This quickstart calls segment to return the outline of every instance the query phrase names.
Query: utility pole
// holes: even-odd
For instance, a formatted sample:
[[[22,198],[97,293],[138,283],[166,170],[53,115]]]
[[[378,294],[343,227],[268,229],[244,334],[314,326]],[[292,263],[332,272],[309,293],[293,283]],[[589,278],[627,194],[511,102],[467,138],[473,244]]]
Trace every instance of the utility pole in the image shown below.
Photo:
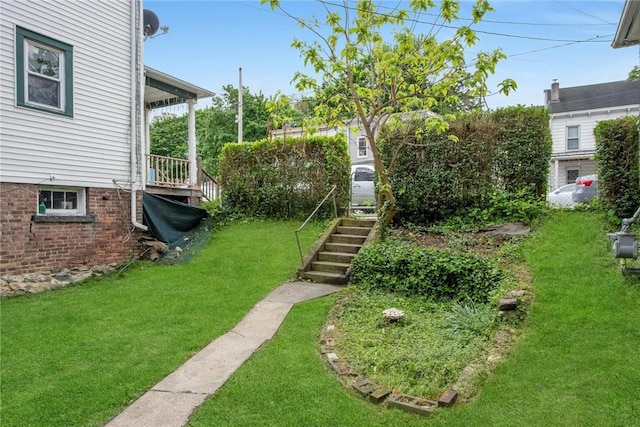
[[[238,128],[238,143],[243,142],[243,97],[242,74],[242,69],[240,66],[239,71],[239,77],[238,100],[238,114],[237,118]]]

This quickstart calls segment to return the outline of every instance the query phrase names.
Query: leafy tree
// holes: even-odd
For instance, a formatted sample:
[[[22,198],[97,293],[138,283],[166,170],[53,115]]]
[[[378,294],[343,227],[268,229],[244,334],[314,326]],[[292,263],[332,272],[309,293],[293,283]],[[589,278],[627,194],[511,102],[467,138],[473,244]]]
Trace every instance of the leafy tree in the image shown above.
[[[628,80],[636,80],[640,79],[640,66],[637,65],[633,67],[633,68],[628,74]]]
[[[197,154],[202,157],[205,169],[209,172],[217,175],[218,169],[218,156],[223,145],[229,143],[237,141],[238,89],[231,85],[225,85],[222,94],[213,97],[211,106],[203,109],[196,110],[196,124]],[[177,117],[164,117],[153,123],[150,130],[151,147],[149,151],[153,154],[186,159],[187,154],[187,114]],[[269,117],[266,105],[267,101],[263,93],[251,94],[248,87],[243,87],[243,138],[247,141],[254,141],[262,139],[267,135],[267,124]]]
[[[299,91],[316,91],[318,103],[314,111],[329,125],[340,125],[345,114],[355,116],[367,137],[373,154],[379,182],[379,202],[387,225],[393,217],[396,209],[395,198],[390,181],[388,167],[381,158],[378,136],[384,124],[400,126],[403,118],[417,111],[431,110],[444,105],[443,112],[454,111],[466,101],[460,95],[462,88],[466,99],[481,99],[488,93],[487,78],[494,73],[497,63],[506,56],[500,50],[478,53],[470,65],[465,60],[465,48],[474,46],[478,39],[470,26],[459,26],[454,35],[442,41],[437,40],[437,30],[426,34],[415,34],[409,25],[410,13],[419,14],[436,7],[434,0],[410,0],[409,5],[410,10],[398,9],[380,11],[373,0],[361,0],[339,4],[321,2],[327,14],[323,23],[315,19],[308,21],[294,16],[282,8],[280,0],[260,0],[296,20],[316,37],[311,43],[296,38],[291,45],[301,52],[305,65],[310,65],[321,81],[329,85],[332,81],[335,91],[328,100],[318,95],[323,90],[316,77],[298,71],[293,77]],[[443,0],[440,4],[439,15],[446,26],[458,19],[460,0]],[[428,131],[445,132],[449,115],[420,115]],[[478,23],[491,8],[487,0],[476,0],[472,7],[472,25]],[[500,92],[507,93],[517,86],[513,80],[507,79],[498,85]],[[385,35],[392,32],[391,43],[385,42]]]
[[[293,98],[278,91],[275,95],[271,97],[267,101],[266,106],[269,113],[269,120],[268,129],[269,131],[286,127],[291,127],[302,126],[304,117],[305,116],[303,112],[295,108]]]

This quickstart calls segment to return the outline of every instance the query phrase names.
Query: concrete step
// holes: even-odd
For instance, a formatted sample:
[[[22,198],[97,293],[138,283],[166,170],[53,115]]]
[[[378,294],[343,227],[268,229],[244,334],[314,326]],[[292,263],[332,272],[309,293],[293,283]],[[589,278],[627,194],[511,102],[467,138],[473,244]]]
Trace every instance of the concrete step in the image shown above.
[[[370,229],[375,225],[376,221],[374,220],[353,219],[351,218],[344,218],[341,222],[341,226],[354,227],[365,227]]]
[[[354,254],[358,252],[363,245],[345,243],[341,243],[325,242],[324,247],[325,251],[334,252],[341,252],[352,253]]]
[[[372,228],[368,227],[345,226],[338,226],[336,230],[337,234],[354,235],[367,236]]]
[[[343,263],[349,263],[349,265],[355,256],[355,254],[353,253],[335,252],[325,251],[320,251],[318,254],[318,261],[325,261]]]
[[[345,274],[341,273],[335,273],[315,271],[307,271],[303,273],[303,277],[319,283],[336,284],[346,284],[348,280]]]
[[[342,243],[359,245],[363,245],[366,239],[366,236],[353,235],[343,234],[332,234],[329,238],[329,243]]]
[[[350,267],[350,263],[335,262],[329,261],[313,261],[311,271],[318,271],[340,273],[344,273]]]

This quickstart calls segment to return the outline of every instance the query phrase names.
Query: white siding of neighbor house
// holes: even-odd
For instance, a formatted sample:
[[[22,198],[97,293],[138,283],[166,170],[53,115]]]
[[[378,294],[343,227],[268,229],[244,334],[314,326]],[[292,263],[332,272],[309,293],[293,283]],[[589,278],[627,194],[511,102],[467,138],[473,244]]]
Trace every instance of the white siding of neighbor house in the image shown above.
[[[322,126],[315,130],[313,135],[322,136],[334,136],[340,133],[345,134],[352,165],[353,164],[374,166],[373,155],[369,144],[367,143],[367,156],[359,156],[358,147],[360,138],[365,136],[364,130],[360,128],[355,120],[346,124],[344,129],[333,127]],[[302,137],[304,130],[302,127],[288,128],[271,131],[271,135],[275,138],[292,137]]]
[[[638,105],[625,106],[591,110],[552,114],[550,127],[553,141],[551,163],[549,178],[549,189],[552,190],[568,183],[567,170],[579,170],[579,176],[596,174],[596,163],[593,159],[596,148],[594,129],[599,122],[605,120],[611,120],[630,115],[638,115]],[[567,126],[580,126],[579,148],[575,150],[567,150]]]
[[[598,122],[605,120],[610,120],[629,115],[638,115],[638,105],[627,106],[587,111],[578,111],[570,113],[564,113],[552,114],[551,121],[551,129],[553,145],[552,152],[552,158],[559,157],[573,153],[579,153],[586,152],[593,153],[595,150],[595,137],[593,131]],[[580,145],[578,150],[567,150],[566,143],[566,128],[569,126],[580,126]]]
[[[347,137],[350,156],[353,164],[374,166],[373,154],[372,154],[370,145],[367,138],[367,156],[359,156],[359,139],[367,136],[362,128],[357,125],[357,121],[350,124],[347,124],[348,127],[347,132]]]
[[[128,181],[130,157],[131,29],[131,0],[87,1],[33,1],[11,0],[0,4],[0,182],[11,182],[37,184],[55,175],[52,184],[91,187],[114,187],[113,180]],[[69,117],[16,106],[15,37],[16,25],[73,46],[73,117]]]

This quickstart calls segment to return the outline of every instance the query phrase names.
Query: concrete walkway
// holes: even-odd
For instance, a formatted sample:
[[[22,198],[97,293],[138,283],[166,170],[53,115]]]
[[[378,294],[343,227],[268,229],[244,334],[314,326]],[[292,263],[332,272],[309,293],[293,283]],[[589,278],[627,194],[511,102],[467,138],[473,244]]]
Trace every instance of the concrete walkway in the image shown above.
[[[162,380],[116,417],[106,424],[107,427],[180,427],[186,424],[194,410],[210,396],[214,394],[239,367],[260,347],[274,336],[294,304],[333,293],[339,291],[343,286],[303,282],[293,282],[282,285],[273,291],[263,300],[254,306],[244,319],[232,330],[213,341],[174,372]]]

